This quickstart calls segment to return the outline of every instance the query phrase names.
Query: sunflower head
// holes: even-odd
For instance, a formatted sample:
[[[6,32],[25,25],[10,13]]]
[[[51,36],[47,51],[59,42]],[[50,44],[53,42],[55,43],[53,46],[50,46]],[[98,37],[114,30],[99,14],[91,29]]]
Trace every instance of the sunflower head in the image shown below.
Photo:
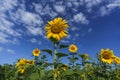
[[[63,71],[67,71],[68,70],[68,66],[64,64],[63,66],[62,64],[62,69]]]
[[[114,61],[116,64],[120,64],[120,58],[119,57],[115,57],[114,60]]]
[[[100,60],[106,63],[112,64],[110,63],[112,63],[114,58],[115,58],[113,51],[109,49],[103,50],[105,49],[101,49],[100,56]]]
[[[54,73],[56,77],[60,75],[60,70],[58,69],[57,68],[54,72]]]
[[[90,59],[89,58],[89,55],[87,54],[83,54],[83,58],[86,60]]]
[[[72,44],[69,46],[69,51],[72,53],[76,53],[78,49],[76,45]]]
[[[19,68],[18,72],[22,74],[26,71],[25,70],[24,68]]]
[[[48,22],[49,23],[45,26],[46,36],[48,39],[54,38],[55,39],[58,41],[59,41],[63,38],[66,37],[68,32],[67,31],[68,26],[69,27],[66,20],[61,19],[63,18],[57,17],[59,18],[56,18]]]
[[[26,60],[26,64],[29,64],[34,65],[35,61],[33,60]]]
[[[38,57],[40,54],[40,50],[38,49],[34,49],[33,52],[33,56]]]
[[[86,64],[86,68],[89,69],[91,66],[91,64]]]
[[[26,59],[25,58],[21,58],[21,60],[20,58],[16,64],[17,67],[22,66],[26,64]]]

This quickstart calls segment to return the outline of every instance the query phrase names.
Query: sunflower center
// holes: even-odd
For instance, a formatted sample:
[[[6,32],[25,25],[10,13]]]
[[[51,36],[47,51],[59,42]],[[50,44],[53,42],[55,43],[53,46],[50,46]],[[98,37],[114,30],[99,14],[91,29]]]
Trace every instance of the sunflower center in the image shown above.
[[[51,30],[53,33],[57,33],[57,34],[61,32],[63,30],[62,27],[56,26],[55,26],[51,28]]]
[[[72,45],[71,50],[75,50],[75,46],[74,48]]]
[[[108,54],[104,54],[103,57],[105,59],[110,59],[110,55]]]
[[[40,52],[36,50],[35,53],[36,54],[38,54]]]

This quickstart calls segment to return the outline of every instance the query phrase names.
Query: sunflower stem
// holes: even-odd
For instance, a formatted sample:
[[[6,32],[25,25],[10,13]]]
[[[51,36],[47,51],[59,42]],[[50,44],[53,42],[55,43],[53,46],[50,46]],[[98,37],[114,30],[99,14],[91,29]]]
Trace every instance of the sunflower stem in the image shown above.
[[[57,80],[57,75],[56,71],[57,67],[57,59],[56,61],[57,55],[56,57],[57,51],[57,44],[54,44],[54,80]]]
[[[74,62],[71,64],[73,64],[73,69],[74,67],[74,63],[76,61],[72,61]],[[72,56],[73,60],[74,58],[74,53]]]

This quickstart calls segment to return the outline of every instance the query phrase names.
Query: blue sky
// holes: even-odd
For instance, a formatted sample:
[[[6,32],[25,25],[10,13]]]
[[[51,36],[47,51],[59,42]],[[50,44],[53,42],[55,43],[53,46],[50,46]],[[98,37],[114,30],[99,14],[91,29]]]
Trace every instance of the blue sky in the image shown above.
[[[97,52],[99,53],[101,48],[109,48],[113,50],[115,54],[116,55],[120,57],[120,0],[68,0],[19,0],[0,0],[0,64],[8,63],[12,63],[17,61],[17,59],[22,58],[33,59],[32,54],[32,50],[36,48],[42,49],[46,49],[48,48],[52,49],[53,44],[45,37],[44,27],[47,22],[57,17],[62,17],[62,18],[67,20],[70,26],[69,30],[69,34],[65,39],[60,42],[64,44],[68,44],[68,45],[73,43],[77,45],[79,49],[78,52],[81,53],[87,53],[93,58],[95,58]],[[49,61],[52,61],[52,57],[48,56]]]

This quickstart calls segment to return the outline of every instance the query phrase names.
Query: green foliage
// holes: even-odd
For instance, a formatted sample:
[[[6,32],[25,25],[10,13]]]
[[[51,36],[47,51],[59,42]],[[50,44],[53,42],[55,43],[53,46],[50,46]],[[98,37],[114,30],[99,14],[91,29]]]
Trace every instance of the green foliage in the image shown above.
[[[62,53],[58,53],[56,54],[58,58],[60,58],[68,56],[68,54]]]
[[[70,46],[62,44],[60,45],[60,49],[64,48],[68,48]]]
[[[41,51],[46,52],[52,56],[52,51],[47,49]]]

